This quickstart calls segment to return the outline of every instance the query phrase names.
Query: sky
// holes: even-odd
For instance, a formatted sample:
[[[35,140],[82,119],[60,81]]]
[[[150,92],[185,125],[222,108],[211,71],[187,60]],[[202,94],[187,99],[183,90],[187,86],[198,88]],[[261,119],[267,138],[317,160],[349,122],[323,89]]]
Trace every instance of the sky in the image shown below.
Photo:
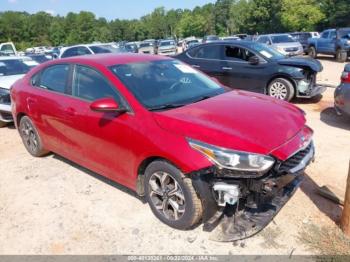
[[[109,20],[118,18],[121,19],[130,19],[139,18],[142,16],[152,12],[157,7],[164,6],[168,10],[174,8],[186,8],[191,9],[197,6],[201,6],[210,2],[214,3],[216,0],[0,0],[0,11],[25,11],[29,13],[35,13],[39,11],[45,11],[53,15],[65,15],[69,12],[90,11],[94,13],[98,17],[103,17]]]

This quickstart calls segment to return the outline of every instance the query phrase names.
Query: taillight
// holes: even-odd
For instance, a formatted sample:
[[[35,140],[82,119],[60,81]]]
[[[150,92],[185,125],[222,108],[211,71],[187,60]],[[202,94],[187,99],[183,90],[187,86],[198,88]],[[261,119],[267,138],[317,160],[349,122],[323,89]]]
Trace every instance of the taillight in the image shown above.
[[[345,72],[342,73],[341,80],[341,81],[346,83],[350,83],[350,72],[343,71]]]

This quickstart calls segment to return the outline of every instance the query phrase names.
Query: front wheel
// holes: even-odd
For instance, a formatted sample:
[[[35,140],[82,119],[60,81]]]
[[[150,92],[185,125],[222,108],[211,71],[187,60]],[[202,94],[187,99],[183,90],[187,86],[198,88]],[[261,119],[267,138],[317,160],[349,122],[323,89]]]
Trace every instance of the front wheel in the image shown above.
[[[277,78],[270,82],[268,86],[268,95],[277,99],[283,100],[285,101],[289,101],[293,99],[295,91],[294,90],[293,84],[288,80],[284,78]]]
[[[29,117],[25,116],[21,118],[19,126],[19,132],[25,147],[30,154],[36,157],[40,157],[45,155],[49,153],[48,151],[43,148],[42,140],[41,139],[33,123]]]
[[[145,196],[155,216],[164,223],[174,228],[184,230],[189,229],[200,221],[202,214],[202,204],[193,187],[190,179],[183,176],[180,170],[171,164],[165,161],[154,161],[146,168],[145,175]]]
[[[309,46],[308,54],[310,57],[316,59],[317,57],[317,52],[315,48],[316,47],[311,46],[310,48]]]

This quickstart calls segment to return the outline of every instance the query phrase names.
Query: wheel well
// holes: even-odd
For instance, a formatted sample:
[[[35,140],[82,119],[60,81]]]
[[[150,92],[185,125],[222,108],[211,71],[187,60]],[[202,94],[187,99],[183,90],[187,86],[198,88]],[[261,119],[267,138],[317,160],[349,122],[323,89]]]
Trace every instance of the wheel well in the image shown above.
[[[18,113],[16,117],[16,123],[18,127],[20,122],[20,121],[23,116],[26,116],[26,114],[22,113]]]
[[[153,162],[156,161],[165,161],[176,167],[180,170],[182,170],[175,165],[175,164],[168,160],[162,157],[156,156],[152,156],[154,157],[149,157],[143,160],[139,166],[137,172],[137,178],[136,191],[139,196],[143,196],[144,194],[144,176],[146,168]]]
[[[272,81],[273,81],[278,78],[282,78],[287,80],[292,83],[294,89],[295,95],[297,94],[296,85],[295,81],[291,78],[285,75],[279,75],[275,76],[269,80],[265,89],[265,94],[268,95],[268,87]]]

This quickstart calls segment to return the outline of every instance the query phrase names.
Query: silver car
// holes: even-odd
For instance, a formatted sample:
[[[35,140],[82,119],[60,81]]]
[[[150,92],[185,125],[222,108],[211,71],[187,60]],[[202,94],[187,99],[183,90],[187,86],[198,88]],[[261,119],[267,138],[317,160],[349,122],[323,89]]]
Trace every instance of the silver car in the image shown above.
[[[0,58],[0,127],[4,127],[8,123],[13,122],[11,110],[10,87],[19,79],[23,77],[30,69],[38,64],[37,62],[28,57],[6,56]]]
[[[274,48],[280,52],[281,53],[285,55],[291,56],[302,55],[304,51],[302,46],[300,42],[298,42],[289,34],[271,34],[267,35],[261,35],[257,38],[257,42],[266,44]]]
[[[174,40],[163,40],[159,42],[158,51],[158,55],[176,55],[177,53],[177,48],[176,44]]]
[[[344,114],[350,117],[350,64],[347,64],[345,67],[341,77],[341,83],[336,89],[334,94],[335,100],[334,98],[336,112],[340,115]]]

